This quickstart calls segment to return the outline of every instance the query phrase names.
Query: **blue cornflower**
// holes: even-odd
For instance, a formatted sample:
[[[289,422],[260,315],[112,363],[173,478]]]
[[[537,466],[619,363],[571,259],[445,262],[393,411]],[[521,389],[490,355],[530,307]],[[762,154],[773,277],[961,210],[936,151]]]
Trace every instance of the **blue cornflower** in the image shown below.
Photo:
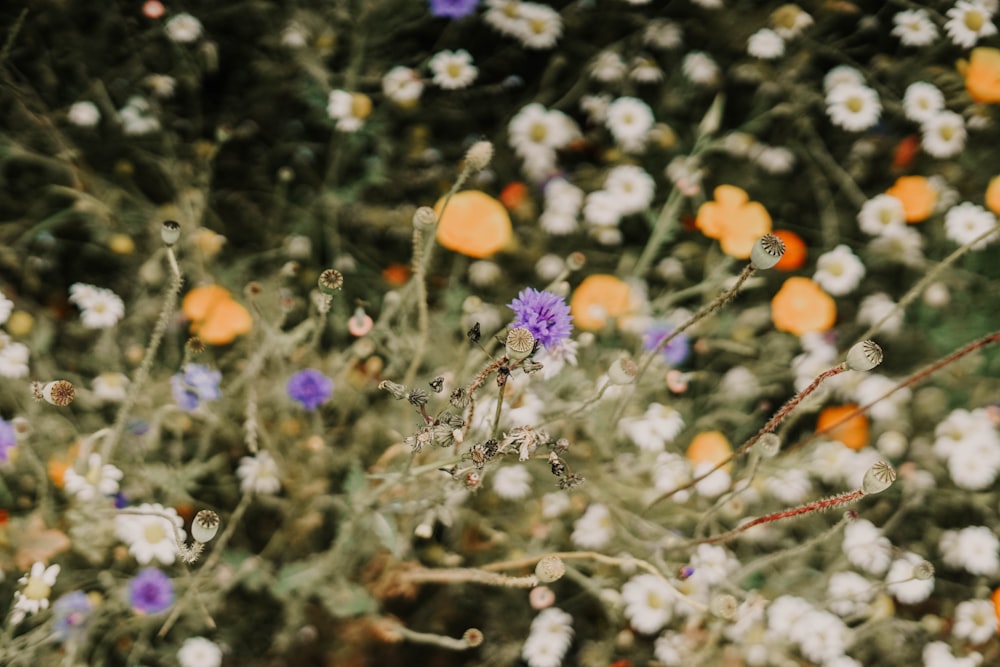
[[[516,316],[511,326],[527,328],[542,347],[548,348],[568,338],[572,330],[570,309],[561,296],[547,291],[539,291],[529,287],[524,289],[508,306],[513,310]]]
[[[12,424],[1,418],[0,419],[0,462],[5,462],[9,460],[8,450],[16,446],[16,441],[15,432]]]
[[[430,11],[433,16],[450,18],[455,19],[464,17],[474,12],[479,3],[479,0],[430,0]]]
[[[171,579],[159,569],[153,568],[144,568],[129,582],[129,598],[132,609],[138,613],[145,614],[154,614],[166,610],[174,603],[174,589]]]
[[[687,336],[682,333],[673,338],[660,352],[671,366],[679,366],[687,360],[690,354],[690,342]],[[643,343],[644,350],[655,350],[663,340],[674,331],[675,327],[661,322],[651,326],[644,336]]]
[[[307,410],[314,410],[327,400],[332,394],[334,387],[333,381],[318,370],[309,368],[298,372],[290,378],[287,387],[289,397],[298,402]]]
[[[171,377],[171,385],[173,396],[182,410],[189,411],[195,410],[201,402],[215,400],[221,397],[219,386],[221,379],[221,372],[205,365],[189,363],[184,366],[182,372]]]
[[[93,605],[88,595],[82,591],[72,591],[60,597],[52,604],[53,616],[53,632],[56,639],[63,642],[81,636],[93,609]]]

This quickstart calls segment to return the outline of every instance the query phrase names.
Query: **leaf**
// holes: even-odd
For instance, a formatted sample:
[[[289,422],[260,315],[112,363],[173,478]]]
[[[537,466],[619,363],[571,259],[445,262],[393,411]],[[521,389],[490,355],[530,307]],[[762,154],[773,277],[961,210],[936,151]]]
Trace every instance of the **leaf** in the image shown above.
[[[373,516],[372,528],[382,544],[397,558],[401,557],[401,545],[398,536],[398,532],[394,524],[381,513],[375,513]]]

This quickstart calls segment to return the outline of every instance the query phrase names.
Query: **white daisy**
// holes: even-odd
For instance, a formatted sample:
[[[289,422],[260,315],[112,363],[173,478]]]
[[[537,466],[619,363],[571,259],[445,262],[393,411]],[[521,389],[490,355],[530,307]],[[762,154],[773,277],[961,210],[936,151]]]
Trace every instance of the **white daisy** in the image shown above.
[[[622,215],[627,215],[642,212],[648,209],[652,201],[655,191],[655,183],[652,177],[640,167],[633,165],[619,165],[610,170],[604,182],[604,190],[616,198]]]
[[[988,441],[1000,448],[1000,438],[985,410],[981,408],[970,411],[962,408],[954,409],[935,429],[934,434],[933,452],[940,458],[947,458],[967,442],[976,441]]]
[[[770,174],[778,175],[782,175],[790,173],[796,162],[794,153],[790,150],[786,148],[777,146],[771,146],[759,143],[750,148],[749,154],[751,158],[762,168]]]
[[[658,452],[663,451],[668,443],[672,443],[684,428],[684,422],[681,412],[654,402],[649,405],[642,416],[622,419],[619,423],[619,430],[631,440],[636,446],[645,451]]]
[[[572,617],[565,612],[555,607],[550,607],[541,611],[533,620],[530,627],[529,633],[521,652],[522,659],[531,667],[559,667],[562,663],[564,655],[571,645],[574,632],[572,626]]]
[[[475,80],[478,74],[478,69],[474,66],[471,54],[463,49],[455,51],[440,51],[430,59],[428,65],[433,74],[433,82],[442,88],[450,90],[466,88]]]
[[[514,36],[521,28],[521,11],[523,3],[519,0],[487,0],[486,4],[488,8],[484,16],[485,22],[503,35]]]
[[[630,97],[619,97],[608,106],[606,124],[616,142],[625,150],[631,152],[638,152],[642,150],[649,133],[655,121],[653,113],[648,104],[638,98]]]
[[[848,246],[841,244],[832,250],[821,255],[817,260],[817,270],[812,279],[825,291],[834,296],[843,296],[854,290],[860,283],[866,272],[864,264],[853,252]]]
[[[785,45],[784,41],[775,31],[765,28],[763,28],[754,33],[748,38],[747,51],[749,55],[756,58],[768,60],[780,58],[785,52]]]
[[[5,333],[0,330],[0,376],[10,378],[22,378],[29,374],[28,364],[30,352],[27,346],[19,342],[15,342]]]
[[[604,50],[597,55],[590,67],[590,72],[591,76],[594,80],[607,83],[620,81],[625,76],[627,69],[626,64],[622,58],[617,52],[609,50]]]
[[[705,53],[700,51],[692,51],[685,56],[682,62],[682,71],[684,75],[688,80],[697,85],[709,87],[718,84],[721,76],[721,71],[715,60]]]
[[[976,1],[958,0],[954,6],[946,12],[948,19],[945,24],[945,30],[951,39],[953,43],[964,48],[971,48],[983,37],[991,36],[997,33],[997,27],[993,24],[991,13],[981,3]]]
[[[585,95],[580,98],[580,107],[583,112],[586,113],[589,121],[594,124],[603,125],[607,119],[607,112],[611,102],[612,98],[609,94],[604,93],[595,95]]]
[[[857,216],[859,228],[868,235],[879,236],[889,227],[905,227],[905,212],[902,202],[896,197],[886,194],[882,194],[874,197],[863,204]]]
[[[197,40],[202,35],[202,25],[200,21],[192,15],[185,13],[181,13],[171,18],[165,25],[165,29],[169,38],[174,41],[180,43],[189,43]]]
[[[692,473],[690,463],[685,457],[675,453],[663,452],[658,455],[653,470],[653,480],[655,489],[660,492],[666,492],[671,491],[691,481]],[[685,503],[691,495],[689,491],[685,490],[672,495],[671,499],[678,503]]]
[[[771,23],[775,33],[785,40],[792,40],[800,35],[815,22],[810,15],[795,4],[789,3],[781,6],[771,14]]]
[[[10,617],[11,628],[17,625],[28,615],[35,614],[49,607],[49,596],[61,569],[59,565],[52,565],[47,567],[41,562],[35,562],[28,574],[19,578],[18,583],[23,587],[14,593],[14,602]]]
[[[634,629],[643,634],[653,634],[663,628],[671,619],[673,611],[673,592],[668,584],[659,577],[652,574],[641,574],[630,579],[622,588],[622,598],[625,604],[625,615]]]
[[[639,83],[645,83],[650,84],[660,82],[663,78],[663,71],[655,61],[648,57],[639,56],[633,59],[629,73],[630,79]]]
[[[841,84],[829,91],[826,97],[827,113],[833,123],[849,131],[862,131],[870,128],[878,122],[881,111],[881,104],[877,94],[873,89],[861,84]]]
[[[962,639],[966,639],[973,644],[982,644],[992,638],[997,632],[997,617],[992,601],[979,599],[963,601],[956,606],[952,631],[955,636]]]
[[[923,558],[912,552],[906,552],[893,562],[886,576],[886,582],[887,590],[900,602],[904,604],[915,604],[921,602],[929,597],[934,588],[934,581],[933,570]]]
[[[129,551],[141,565],[146,565],[155,560],[164,565],[172,564],[178,556],[178,541],[183,541],[185,537],[182,520],[174,508],[165,508],[159,504],[150,504],[146,503],[134,508],[128,513],[119,513],[115,518],[115,535],[129,546]]]
[[[571,538],[572,542],[580,548],[589,549],[598,549],[606,545],[614,535],[615,523],[607,507],[602,504],[593,503],[589,506],[586,511],[575,523]]]
[[[922,9],[900,11],[893,16],[894,27],[891,32],[894,36],[898,37],[903,45],[917,47],[930,45],[938,37],[938,30],[926,11]]]
[[[251,493],[265,495],[270,495],[278,493],[281,487],[280,472],[276,462],[268,451],[260,451],[253,457],[242,457],[236,474],[241,481],[241,489],[243,493]]]
[[[885,292],[878,292],[867,296],[863,299],[859,307],[857,317],[858,322],[866,326],[874,326],[879,325],[879,332],[894,335],[900,332],[904,319],[904,310],[894,311],[896,304]],[[890,318],[884,319],[891,314]]]
[[[528,496],[531,491],[531,474],[524,465],[517,464],[501,467],[494,472],[493,479],[493,489],[497,495],[506,500],[519,500]]]
[[[681,45],[683,33],[680,25],[672,21],[665,19],[657,19],[648,23],[643,33],[643,41],[648,47],[664,50],[675,49]]]
[[[921,128],[922,134],[921,144],[925,152],[934,157],[941,158],[947,158],[955,156],[965,148],[967,133],[962,115],[949,111],[944,110],[936,113],[923,123]]]
[[[161,124],[148,100],[138,96],[134,96],[129,99],[124,107],[117,112],[121,123],[123,132],[129,136],[140,136],[159,131]]]
[[[123,476],[122,471],[112,464],[103,464],[100,454],[92,453],[88,458],[83,474],[78,473],[72,466],[64,472],[64,488],[67,493],[74,496],[79,500],[88,501],[101,497],[113,496],[119,489],[119,482]]]
[[[382,83],[383,94],[390,100],[396,104],[405,107],[410,107],[416,104],[422,94],[424,87],[424,83],[417,71],[411,68],[402,66],[397,66],[392,68],[383,76]]]
[[[100,120],[101,116],[99,109],[93,102],[87,101],[80,101],[71,105],[67,113],[67,118],[71,124],[81,127],[95,127]]]
[[[579,229],[578,219],[584,200],[584,191],[562,178],[554,178],[545,185],[544,194],[545,208],[539,219],[539,225],[548,233],[552,235],[565,235],[573,233]]]
[[[869,573],[878,575],[886,571],[890,564],[891,558],[891,543],[872,522],[865,519],[858,519],[848,524],[845,529],[842,548],[849,561],[857,567]]]
[[[215,643],[203,637],[191,637],[186,639],[177,653],[177,657],[180,667],[220,667],[223,656],[221,648]]]
[[[175,78],[167,75],[155,74],[150,74],[144,78],[144,82],[150,89],[154,96],[163,99],[168,99],[173,97],[175,93],[177,83]]]
[[[841,65],[835,67],[828,71],[823,80],[824,91],[827,95],[834,89],[842,85],[847,85],[862,86],[866,84],[863,76],[860,71],[855,68],[845,65]]]
[[[564,147],[579,135],[579,130],[574,121],[561,112],[547,109],[539,103],[532,103],[522,108],[510,121],[508,125],[509,142],[521,158],[534,147],[543,147],[551,150]]]
[[[827,665],[832,660],[842,655],[848,646],[849,630],[842,620],[829,612],[813,609],[794,620],[789,632],[789,636],[798,646],[804,656],[815,663]]]
[[[355,132],[360,130],[371,111],[371,100],[365,94],[353,93],[342,90],[332,90],[328,98],[327,113],[330,118],[336,121],[336,130],[343,132]]]
[[[130,381],[128,377],[121,373],[113,372],[105,372],[94,378],[92,385],[92,390],[95,398],[100,401],[107,402],[123,402],[127,397],[127,391]]]
[[[944,109],[944,97],[942,92],[933,84],[925,82],[915,82],[907,87],[903,99],[904,114],[911,120],[919,123],[923,123],[931,119],[940,111]]]
[[[598,190],[587,195],[584,203],[583,212],[584,219],[593,226],[604,228],[617,226],[623,213],[615,196],[611,193],[604,190]]]
[[[84,327],[93,329],[102,328],[109,328],[115,325],[124,314],[124,305],[121,299],[111,290],[75,282],[71,287],[69,300],[81,309],[81,319]]]
[[[970,526],[959,530],[948,530],[943,533],[939,542],[939,547],[942,553],[942,560],[952,568],[963,569],[974,575],[993,576],[1000,568],[1000,541],[990,528],[983,526]]]
[[[993,438],[977,438],[968,440],[962,447],[957,448],[948,456],[947,463],[949,475],[958,488],[976,491],[987,488],[995,481],[1000,470],[1000,446]]]
[[[560,14],[555,10],[545,5],[529,2],[522,2],[519,12],[520,21],[514,36],[521,41],[522,45],[530,49],[549,49],[555,45],[562,33],[562,20]]]
[[[966,202],[950,208],[945,217],[945,236],[959,245],[966,245],[998,225],[996,217],[989,211],[975,204]],[[996,241],[995,233],[975,243],[972,247],[976,250],[982,249]]]

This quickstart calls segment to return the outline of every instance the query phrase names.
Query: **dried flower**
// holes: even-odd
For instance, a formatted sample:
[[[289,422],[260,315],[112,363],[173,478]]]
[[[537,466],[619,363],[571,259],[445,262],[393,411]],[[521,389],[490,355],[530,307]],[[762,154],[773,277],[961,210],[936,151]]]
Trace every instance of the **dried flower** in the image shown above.
[[[318,288],[325,294],[331,295],[336,293],[341,290],[344,281],[343,274],[338,270],[330,268],[322,271],[317,281]]]
[[[515,327],[508,332],[505,343],[506,356],[513,361],[519,361],[528,357],[534,349],[535,345],[535,338],[527,328],[521,327]]]
[[[868,371],[873,369],[882,363],[884,356],[881,348],[878,344],[871,340],[864,340],[851,347],[847,354],[846,363],[851,370],[858,371]]]
[[[75,399],[75,391],[74,386],[70,382],[63,380],[48,382],[44,384],[37,382],[32,383],[32,391],[33,395],[36,400],[44,400],[49,403],[61,407],[68,406]]]

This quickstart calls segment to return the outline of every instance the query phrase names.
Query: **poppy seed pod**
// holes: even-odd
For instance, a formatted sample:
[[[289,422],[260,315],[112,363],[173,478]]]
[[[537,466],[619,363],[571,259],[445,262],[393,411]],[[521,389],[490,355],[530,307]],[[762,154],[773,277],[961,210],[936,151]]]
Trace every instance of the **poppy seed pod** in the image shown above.
[[[765,270],[772,268],[779,262],[783,255],[785,250],[785,244],[779,237],[773,234],[766,234],[756,241],[751,250],[751,262],[755,269]]]
[[[179,239],[181,231],[181,226],[177,221],[171,220],[167,220],[162,223],[161,230],[161,238],[166,246],[171,247],[176,244]]]
[[[882,349],[878,344],[871,340],[864,340],[852,346],[848,352],[846,360],[847,365],[850,370],[859,371],[868,371],[873,369],[882,363],[884,357]]]
[[[507,335],[505,344],[506,350],[506,355],[513,361],[519,361],[528,357],[534,349],[535,339],[531,332],[527,329],[522,327],[517,327],[509,331]]]
[[[216,512],[209,510],[200,510],[192,522],[191,531],[192,536],[197,542],[206,543],[213,539],[218,532],[220,524],[220,518]]]

